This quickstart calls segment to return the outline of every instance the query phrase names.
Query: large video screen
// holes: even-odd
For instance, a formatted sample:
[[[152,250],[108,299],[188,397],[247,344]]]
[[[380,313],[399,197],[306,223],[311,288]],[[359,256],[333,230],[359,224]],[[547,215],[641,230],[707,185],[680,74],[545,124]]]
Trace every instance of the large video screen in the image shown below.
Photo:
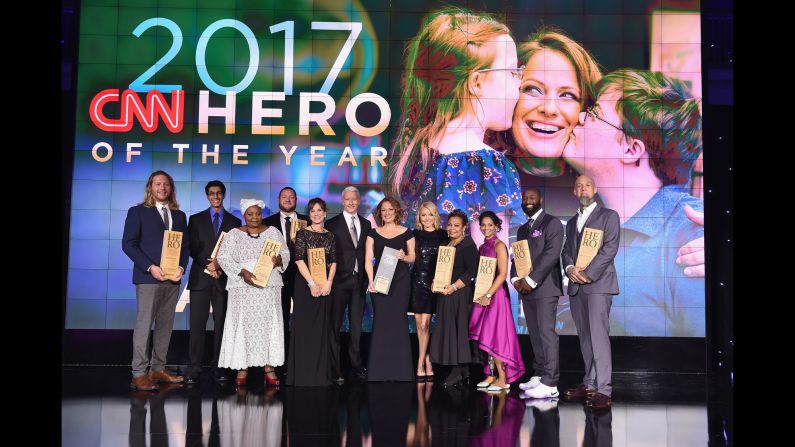
[[[579,203],[573,192],[575,178],[582,173],[595,180],[599,205],[616,210],[621,218],[621,244],[615,260],[620,291],[612,300],[610,335],[700,337],[705,334],[701,117],[701,41],[699,1],[483,1],[458,4],[472,20],[438,21],[438,12],[454,2],[358,0],[89,0],[81,2],[66,317],[66,329],[132,329],[137,315],[131,263],[120,247],[127,209],[143,201],[145,184],[152,171],[163,170],[173,176],[180,208],[189,216],[209,207],[204,188],[208,181],[221,180],[228,187],[224,207],[240,218],[240,198],[255,197],[266,202],[265,216],[278,212],[277,192],[286,185],[296,189],[301,214],[313,196],[329,202],[329,218],[342,211],[341,191],[350,184],[361,190],[360,214],[369,217],[382,197],[396,196],[407,210],[405,225],[414,229],[417,204],[427,200],[435,202],[444,220],[457,207],[469,215],[475,241],[482,244],[476,217],[488,209],[505,218],[500,238],[509,243],[515,240],[517,228],[528,220],[521,207],[521,190],[536,186],[544,196],[543,209],[565,223],[576,214]],[[559,301],[557,329],[560,334],[576,334],[566,295]],[[184,279],[173,329],[188,329],[189,295]],[[519,334],[528,332],[517,293],[511,288],[512,311]],[[367,300],[364,329],[372,328],[372,306]],[[461,151],[448,149],[458,134]],[[407,316],[407,329],[413,331],[413,317]]]

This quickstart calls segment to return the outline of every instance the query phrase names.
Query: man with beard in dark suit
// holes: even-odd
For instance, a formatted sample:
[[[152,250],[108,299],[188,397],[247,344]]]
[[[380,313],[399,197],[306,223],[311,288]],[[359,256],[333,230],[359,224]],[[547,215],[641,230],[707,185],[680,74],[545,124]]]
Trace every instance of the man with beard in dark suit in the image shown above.
[[[282,298],[281,302],[282,306],[285,340],[285,358],[287,358],[287,349],[289,349],[289,326],[291,314],[291,308],[295,277],[297,273],[297,269],[294,259],[294,239],[291,238],[293,225],[295,226],[297,220],[302,220],[308,225],[310,217],[296,212],[297,198],[297,193],[292,187],[286,186],[279,191],[278,200],[279,212],[265,218],[261,221],[265,225],[272,226],[276,229],[281,232],[287,242],[288,247],[290,251],[290,261],[285,268],[282,278],[284,284],[281,290]],[[280,368],[282,372],[286,371],[286,364]]]
[[[575,181],[574,193],[580,203],[577,215],[568,220],[566,227],[566,240],[562,254],[562,261],[569,279],[568,292],[572,312],[585,366],[585,375],[582,383],[576,388],[566,390],[565,397],[569,399],[586,399],[587,405],[599,411],[611,407],[611,392],[612,361],[609,334],[609,313],[613,296],[619,293],[617,275],[614,260],[618,252],[620,236],[620,218],[616,211],[600,206],[595,199],[597,188],[593,179],[582,174]],[[603,231],[601,244],[595,256],[585,268],[576,266],[582,235],[586,228]]]
[[[529,381],[518,386],[525,391],[524,397],[537,399],[557,397],[559,393],[557,387],[559,376],[559,340],[555,328],[558,300],[563,294],[560,258],[564,237],[564,227],[557,217],[547,214],[542,207],[543,203],[543,196],[537,188],[528,188],[522,194],[522,207],[529,220],[517,230],[517,241],[527,240],[531,257],[532,270],[527,276],[520,278],[516,271],[515,261],[511,269],[511,282],[519,293],[531,342],[534,358],[534,374]]]

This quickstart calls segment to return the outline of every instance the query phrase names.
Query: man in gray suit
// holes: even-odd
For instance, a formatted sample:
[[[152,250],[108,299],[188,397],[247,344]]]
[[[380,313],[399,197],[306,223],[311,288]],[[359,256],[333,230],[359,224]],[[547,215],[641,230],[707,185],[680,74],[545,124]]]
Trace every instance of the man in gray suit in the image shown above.
[[[557,387],[559,376],[559,340],[555,328],[558,300],[563,295],[560,258],[564,237],[564,229],[559,219],[546,213],[543,208],[543,196],[537,188],[528,188],[522,194],[522,207],[529,220],[517,230],[517,241],[528,240],[533,271],[524,278],[518,277],[515,261],[511,269],[511,282],[519,293],[531,342],[534,359],[533,364],[534,374],[529,381],[518,386],[526,392],[522,397],[535,398],[550,398],[559,396]]]
[[[562,254],[562,261],[569,279],[568,292],[572,314],[577,331],[585,367],[585,373],[582,384],[575,388],[566,390],[565,397],[571,399],[586,399],[587,405],[595,409],[604,409],[611,406],[611,387],[612,364],[609,334],[609,313],[613,296],[619,293],[617,277],[614,259],[618,253],[620,234],[620,218],[616,211],[599,206],[595,200],[597,188],[593,179],[582,174],[575,180],[574,194],[581,202],[577,214],[568,221],[566,227],[566,240]],[[582,232],[585,227],[603,231],[603,239],[596,255],[585,268],[575,266],[579,251]]]

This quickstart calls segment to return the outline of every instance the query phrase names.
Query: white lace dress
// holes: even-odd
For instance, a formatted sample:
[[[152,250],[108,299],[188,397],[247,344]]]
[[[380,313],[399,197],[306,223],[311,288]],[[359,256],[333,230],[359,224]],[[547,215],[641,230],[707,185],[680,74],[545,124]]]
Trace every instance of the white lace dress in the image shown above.
[[[229,292],[223,337],[217,366],[224,368],[239,369],[268,365],[277,366],[284,364],[284,333],[281,304],[281,295],[283,267],[274,268],[265,288],[260,288],[249,285],[238,274],[244,268],[252,273],[259,254],[266,240],[271,239],[282,242],[281,254],[283,265],[287,265],[290,258],[289,250],[281,233],[272,226],[255,238],[251,238],[245,231],[234,229],[229,232],[222,243],[217,258],[220,266],[227,273],[228,279],[226,288]]]

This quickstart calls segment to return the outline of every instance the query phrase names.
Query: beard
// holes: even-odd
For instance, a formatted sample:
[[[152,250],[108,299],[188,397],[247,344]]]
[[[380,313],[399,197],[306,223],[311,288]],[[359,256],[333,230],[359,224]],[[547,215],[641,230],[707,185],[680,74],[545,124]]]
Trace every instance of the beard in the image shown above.
[[[538,211],[538,206],[530,204],[526,205],[522,204],[522,208],[524,212],[528,217],[532,217],[533,214]]]
[[[595,200],[595,199],[596,198],[592,197],[583,196],[579,198],[579,202],[582,207],[587,207],[591,205]]]

